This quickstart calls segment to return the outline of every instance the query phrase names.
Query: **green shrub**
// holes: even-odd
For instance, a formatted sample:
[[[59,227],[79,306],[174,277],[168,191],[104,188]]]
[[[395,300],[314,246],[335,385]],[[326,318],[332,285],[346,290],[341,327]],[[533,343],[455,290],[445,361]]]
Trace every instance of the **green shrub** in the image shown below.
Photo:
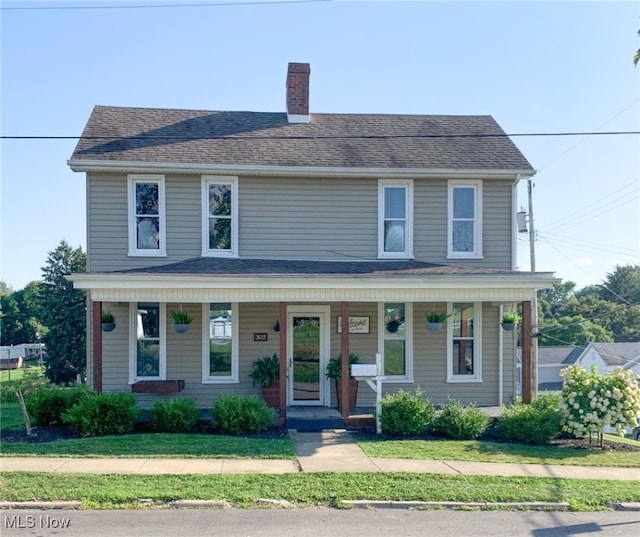
[[[0,402],[5,403],[17,403],[16,390],[22,391],[23,397],[26,399],[39,388],[54,386],[42,373],[40,368],[34,368],[30,370],[25,370],[22,377],[17,380],[5,381],[1,383],[0,390]]]
[[[561,432],[561,426],[560,401],[558,396],[551,394],[545,394],[534,398],[530,404],[526,405],[519,401],[504,409],[498,422],[499,435],[505,440],[525,443],[546,444]]]
[[[200,412],[196,405],[195,399],[172,399],[165,402],[159,401],[155,402],[151,411],[149,426],[152,431],[170,433],[184,433],[193,431],[196,427],[200,418]]]
[[[36,425],[46,427],[58,426],[63,424],[63,414],[81,399],[87,392],[87,388],[83,386],[78,386],[70,388],[65,388],[52,385],[39,387],[31,393],[26,400],[26,405],[28,413],[30,417]]]
[[[381,405],[381,412],[380,417],[382,433],[386,435],[401,435],[403,436],[420,434],[424,432],[433,419],[435,410],[427,398],[422,396],[422,391],[418,388],[414,394],[401,390],[394,394],[388,394],[384,396]]]
[[[215,401],[212,413],[212,424],[220,433],[237,435],[260,432],[267,429],[273,425],[275,416],[274,410],[268,407],[264,400],[255,395],[243,398],[235,394],[223,394]]]
[[[84,395],[77,404],[71,407],[63,416],[64,422],[70,424],[72,429],[83,436],[100,436],[124,434],[132,432],[138,417],[138,411],[135,398],[131,393],[116,393],[110,394]]]
[[[473,404],[465,406],[456,400],[450,400],[444,404],[432,424],[433,431],[438,435],[457,440],[465,440],[477,438],[488,428],[490,421],[489,417]]]

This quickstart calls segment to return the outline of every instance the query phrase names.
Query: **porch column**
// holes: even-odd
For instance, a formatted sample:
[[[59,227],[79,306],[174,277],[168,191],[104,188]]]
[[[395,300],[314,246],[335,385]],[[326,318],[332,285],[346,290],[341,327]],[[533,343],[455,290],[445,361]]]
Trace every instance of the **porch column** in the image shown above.
[[[279,405],[280,419],[286,419],[287,395],[286,389],[287,387],[287,303],[281,302],[280,304],[279,319],[280,332],[279,351]]]
[[[343,418],[349,418],[350,406],[349,381],[350,377],[349,364],[349,318],[350,302],[341,302],[341,347],[342,367],[340,388],[341,392],[341,406],[340,411]]]
[[[102,302],[92,302],[92,355],[93,361],[93,389],[98,393],[102,393],[102,329],[101,324]]]
[[[521,332],[522,344],[522,402],[526,404],[531,404],[532,388],[532,315],[532,301],[522,301],[522,328]]]

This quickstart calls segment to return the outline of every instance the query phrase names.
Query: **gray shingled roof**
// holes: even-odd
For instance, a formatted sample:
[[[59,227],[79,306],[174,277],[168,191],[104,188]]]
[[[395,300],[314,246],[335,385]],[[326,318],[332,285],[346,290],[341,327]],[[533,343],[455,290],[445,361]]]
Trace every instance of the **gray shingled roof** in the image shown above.
[[[327,261],[262,259],[198,257],[183,261],[152,267],[132,269],[115,272],[119,274],[156,274],[234,276],[279,275],[292,276],[415,276],[440,275],[512,275],[523,276],[521,272],[494,269],[470,268],[413,261]]]
[[[640,356],[640,342],[619,342],[617,343],[593,343],[592,345],[609,366],[618,366],[623,367],[633,360]]]
[[[207,111],[95,106],[71,159],[75,161],[87,160],[157,162],[167,163],[229,165],[367,168],[479,170],[506,170],[533,171],[532,167],[491,116],[344,114],[312,114],[309,124],[288,124],[286,113]],[[460,137],[432,137],[436,135],[464,135]],[[471,136],[489,134],[501,136]]]
[[[538,346],[538,363],[541,365],[564,365],[566,366],[574,364],[584,351],[585,348],[577,346]]]

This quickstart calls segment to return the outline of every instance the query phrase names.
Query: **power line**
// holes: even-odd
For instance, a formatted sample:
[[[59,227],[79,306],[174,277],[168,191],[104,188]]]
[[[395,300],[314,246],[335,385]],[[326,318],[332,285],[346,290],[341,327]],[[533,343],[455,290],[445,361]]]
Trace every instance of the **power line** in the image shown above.
[[[236,135],[224,136],[199,136],[153,135],[137,134],[114,136],[53,136],[31,135],[1,135],[0,139],[13,140],[128,140],[142,141],[147,140],[168,140],[179,141],[202,140],[258,140],[262,139],[273,140],[303,140],[354,139],[374,140],[399,139],[423,139],[436,138],[440,139],[459,138],[496,138],[574,136],[591,135],[605,136],[626,135],[640,135],[640,131],[611,131],[607,132],[594,132],[588,133],[582,132],[514,133],[510,134],[504,133],[430,134],[382,135],[339,135],[295,136],[287,135],[263,136],[259,135],[247,136]]]
[[[173,8],[221,7],[267,5],[290,4],[321,3],[331,2],[334,0],[268,0],[264,1],[252,0],[233,2],[234,1],[221,2],[152,4],[146,5],[142,4],[134,5],[95,5],[73,6],[1,6],[0,10],[5,11],[58,11],[83,10],[87,11],[94,10],[140,9]]]

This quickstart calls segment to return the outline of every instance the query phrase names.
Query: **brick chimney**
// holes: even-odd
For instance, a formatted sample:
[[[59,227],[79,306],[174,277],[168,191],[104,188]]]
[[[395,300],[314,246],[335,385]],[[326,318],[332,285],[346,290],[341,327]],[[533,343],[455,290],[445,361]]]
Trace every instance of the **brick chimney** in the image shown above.
[[[309,86],[310,64],[306,63],[289,63],[288,67],[286,88],[287,90],[287,115],[289,123],[309,123],[310,119],[309,110]]]

